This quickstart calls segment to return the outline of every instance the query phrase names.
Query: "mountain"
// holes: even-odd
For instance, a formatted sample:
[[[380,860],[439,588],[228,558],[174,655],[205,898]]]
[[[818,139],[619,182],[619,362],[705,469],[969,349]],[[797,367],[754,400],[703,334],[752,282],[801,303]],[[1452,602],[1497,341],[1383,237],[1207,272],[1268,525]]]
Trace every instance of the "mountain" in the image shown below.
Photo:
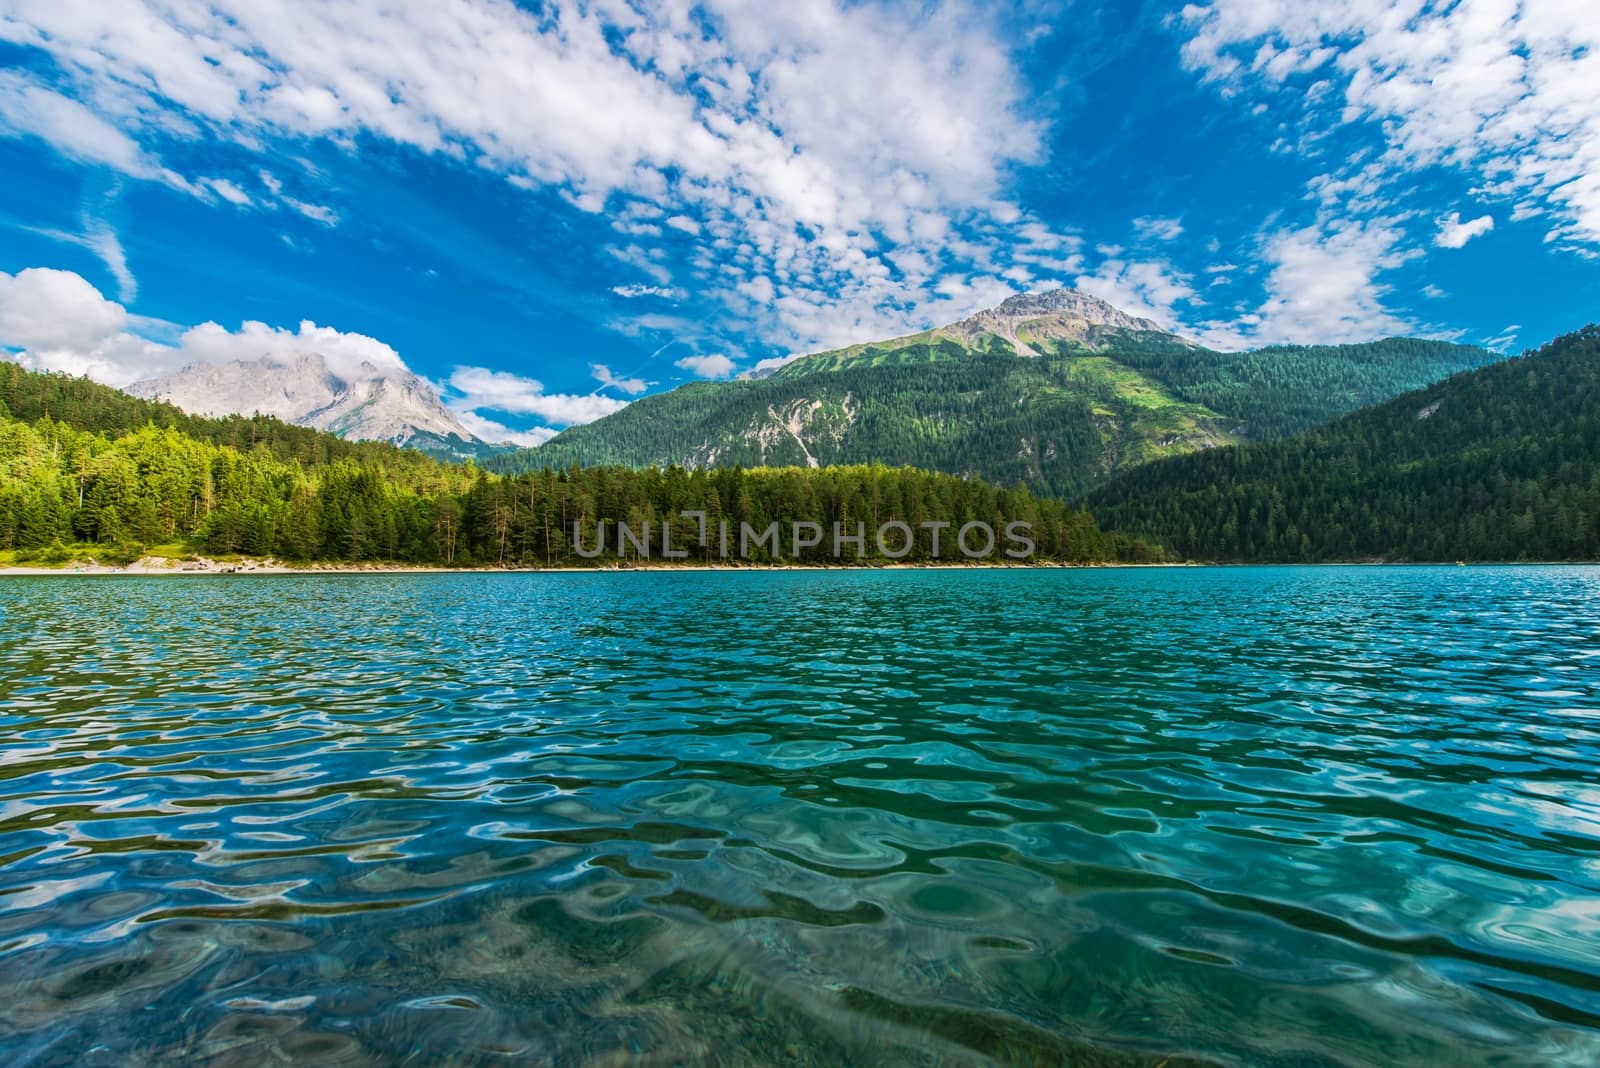
[[[1319,561],[1352,559],[1429,560],[1595,559],[1600,556],[1600,327],[1589,326],[1521,357],[1469,371],[1289,439],[1222,449],[1157,463],[1123,474],[1087,497],[1090,510],[1107,528],[1160,539],[1175,552],[1194,559]]]
[[[569,429],[538,448],[491,457],[485,466],[503,472],[601,463],[634,466],[814,466],[872,462],[920,467],[1061,496],[1077,496],[1123,470],[1166,457],[1290,433],[1497,358],[1485,350],[1439,342],[1397,339],[1356,346],[1268,349],[1242,353],[1214,352],[1084,293],[1061,290],[1010,298],[994,309],[922,333],[799,357],[760,378],[688,385],[641,400],[594,423]]]
[[[442,403],[433,387],[404,367],[380,367],[368,361],[335,370],[321,354],[311,353],[288,357],[218,363],[193,363],[173,374],[137,382],[127,389],[136,396],[167,401],[186,411],[205,416],[258,412],[295,424],[328,431],[346,439],[387,441],[451,460],[483,457],[497,450],[472,435]]]
[[[247,416],[232,414],[216,417],[193,415],[163,401],[140,398],[86,378],[30,370],[0,358],[0,416],[31,425],[46,420],[114,439],[150,426],[174,431],[192,439],[247,454],[264,450],[275,459],[308,469],[344,461],[385,472],[387,478],[431,484],[437,482],[448,465],[419,451],[383,441],[354,441],[257,413]]]
[[[1087,514],[1066,503],[951,476],[865,465],[817,471],[629,471],[605,467],[502,479],[383,442],[355,442],[258,414],[208,419],[82,379],[30,371],[0,359],[0,562],[65,563],[76,558],[130,564],[154,544],[213,554],[240,553],[294,560],[353,560],[515,566],[603,566],[641,554],[665,561],[666,545],[649,534],[670,522],[672,544],[698,562],[851,561],[963,559],[963,549],[1002,562],[1018,543],[1008,524],[1025,522],[1037,558],[1068,562],[1161,558],[1160,548],[1139,541],[1104,537]],[[865,535],[857,546],[772,534],[747,543],[743,527],[764,531],[799,522],[824,530],[899,524],[908,531],[898,539]],[[984,547],[983,538],[963,542],[951,533],[975,521],[1003,534]],[[703,511],[709,525],[700,529],[684,509]],[[722,523],[736,531],[722,549]],[[571,531],[581,523],[585,552]],[[635,540],[623,539],[622,523],[630,524]]]
[[[998,346],[1016,355],[1039,356],[1067,342],[1091,351],[1145,334],[1151,341],[1175,340],[1183,347],[1191,347],[1150,320],[1132,316],[1104,301],[1068,288],[1048,292],[1013,296],[997,307],[952,324],[892,340],[857,345],[806,356],[783,366],[790,375],[891,361],[897,356],[912,358],[945,340],[972,351],[994,351]]]

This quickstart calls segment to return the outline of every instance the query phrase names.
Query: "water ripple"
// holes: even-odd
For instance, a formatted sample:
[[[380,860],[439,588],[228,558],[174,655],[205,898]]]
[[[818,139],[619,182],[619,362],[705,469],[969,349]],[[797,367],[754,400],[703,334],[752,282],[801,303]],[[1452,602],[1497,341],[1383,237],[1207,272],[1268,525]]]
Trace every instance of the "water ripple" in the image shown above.
[[[448,1062],[1189,1064],[1600,1063],[1600,571],[1581,568],[1327,568],[1102,571],[11,579],[0,585],[0,1055],[9,1063]]]

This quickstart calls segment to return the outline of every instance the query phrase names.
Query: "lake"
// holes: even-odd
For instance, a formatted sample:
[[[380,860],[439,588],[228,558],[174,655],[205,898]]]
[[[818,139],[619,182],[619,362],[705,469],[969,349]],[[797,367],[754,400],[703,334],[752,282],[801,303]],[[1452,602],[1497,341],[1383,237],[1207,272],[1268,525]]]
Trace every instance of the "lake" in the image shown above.
[[[1600,569],[1579,567],[1255,568],[0,579],[0,1060],[10,1065],[366,1063],[1331,1065],[1437,1063],[1600,1064]]]

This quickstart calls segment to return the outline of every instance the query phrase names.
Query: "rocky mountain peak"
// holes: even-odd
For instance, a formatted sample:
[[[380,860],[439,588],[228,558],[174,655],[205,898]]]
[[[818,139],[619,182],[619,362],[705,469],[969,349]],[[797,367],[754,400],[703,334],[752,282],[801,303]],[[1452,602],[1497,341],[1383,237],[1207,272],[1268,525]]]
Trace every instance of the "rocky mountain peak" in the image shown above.
[[[1151,320],[1130,315],[1106,301],[1074,289],[1061,288],[1040,293],[1021,294],[1008,298],[995,308],[980,315],[990,315],[999,318],[1024,319],[1051,316],[1079,320],[1088,324],[1124,329],[1163,332],[1163,326]]]
[[[1103,300],[1074,289],[1062,288],[1045,292],[1015,295],[995,307],[937,331],[967,344],[983,334],[996,335],[1011,343],[1017,352],[1026,355],[1038,354],[1029,340],[1067,340],[1089,342],[1099,331],[1122,330],[1167,333],[1161,325],[1151,320],[1131,315]]]
[[[348,439],[383,440],[404,444],[417,437],[458,438],[470,444],[478,441],[443,403],[431,385],[404,367],[380,366],[369,361],[335,370],[320,352],[299,352],[289,359],[270,357],[255,360],[191,364],[172,374],[137,382],[127,389],[134,395],[167,401],[193,414],[209,416],[262,413],[296,424],[330,431]]]

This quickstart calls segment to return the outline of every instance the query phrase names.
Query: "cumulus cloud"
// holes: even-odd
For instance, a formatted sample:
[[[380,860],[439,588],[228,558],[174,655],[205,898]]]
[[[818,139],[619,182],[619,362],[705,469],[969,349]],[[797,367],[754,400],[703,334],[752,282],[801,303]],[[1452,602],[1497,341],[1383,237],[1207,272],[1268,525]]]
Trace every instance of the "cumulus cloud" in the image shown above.
[[[1440,164],[1467,172],[1487,194],[1521,200],[1554,216],[1558,236],[1592,245],[1600,242],[1600,93],[1600,23],[1590,2],[1556,2],[1377,3],[1370,0],[1215,0],[1185,7],[1180,18],[1193,34],[1182,50],[1186,64],[1235,91],[1245,88],[1294,93],[1334,123],[1369,123],[1385,143],[1384,155],[1368,166],[1387,189],[1400,188],[1418,168]],[[1319,95],[1306,92],[1315,83],[1329,87]]]
[[[1438,220],[1439,229],[1432,243],[1439,248],[1458,249],[1474,238],[1494,229],[1494,218],[1487,214],[1463,223],[1458,212],[1452,212]]]
[[[230,331],[214,322],[203,323],[184,332],[179,340],[179,348],[185,357],[184,362],[222,363],[267,360],[280,364],[291,363],[305,354],[319,354],[335,374],[351,378],[360,377],[367,366],[379,371],[408,369],[397,351],[373,337],[319,325],[306,319],[293,331],[256,321],[245,321],[237,331]]]
[[[1325,220],[1306,227],[1276,231],[1266,238],[1261,255],[1270,268],[1266,281],[1266,299],[1260,306],[1233,319],[1200,323],[1193,331],[1197,339],[1218,349],[1235,350],[1264,345],[1295,343],[1346,343],[1421,332],[1420,324],[1391,310],[1384,301],[1389,290],[1380,277],[1421,253],[1405,249],[1404,234],[1392,220],[1368,223],[1346,220]]]
[[[27,268],[13,276],[0,272],[0,348],[11,350],[14,359],[30,369],[86,376],[113,386],[125,386],[143,377],[176,369],[183,357],[174,347],[153,342],[128,330],[132,319],[121,304],[106,299],[92,284],[73,272],[48,268]]]
[[[349,377],[360,377],[365,365],[379,371],[407,369],[397,351],[377,339],[304,321],[294,331],[248,320],[234,331],[210,321],[181,331],[174,344],[162,344],[131,332],[130,324],[148,322],[129,315],[124,306],[106,298],[91,283],[72,271],[30,267],[13,276],[0,273],[0,345],[17,350],[26,367],[80,374],[117,387],[177,370],[189,364],[266,361],[287,363],[311,352],[322,356],[333,372]]]
[[[616,376],[605,364],[590,364],[591,375],[603,386],[608,386],[630,395],[643,394],[650,384],[639,378],[624,378]]]
[[[583,211],[610,211],[641,244],[616,250],[650,287],[676,290],[689,282],[756,332],[787,348],[839,341],[834,322],[917,329],[950,313],[977,310],[936,289],[943,277],[958,276],[977,288],[1002,277],[1016,290],[1059,275],[1072,249],[1004,197],[1011,170],[1043,159],[1046,129],[1024,113],[1031,106],[1010,39],[993,13],[974,5],[762,4],[749,0],[712,0],[704,5],[547,4],[534,11],[506,0],[447,0],[425,5],[265,5],[234,0],[67,5],[51,0],[13,0],[0,39],[48,54],[58,69],[51,86],[29,73],[8,74],[0,89],[0,121],[13,131],[47,139],[65,153],[151,179],[170,175],[157,157],[192,158],[181,142],[211,138],[270,150],[274,140],[319,138],[354,147],[371,138],[454,159],[529,189],[556,191]],[[218,180],[202,187],[217,197],[280,198],[283,206],[332,225],[331,209],[283,195],[274,176],[261,193]],[[701,253],[674,270],[652,254],[652,243],[689,239]],[[739,285],[769,281],[774,298],[755,307]]]
[[[456,409],[454,413],[459,422],[474,436],[483,441],[495,443],[508,443],[522,447],[540,446],[560,432],[556,428],[536,426],[521,430],[513,429],[498,421],[486,417],[476,412]]]
[[[74,272],[45,268],[27,268],[13,276],[0,271],[0,345],[21,349],[64,350],[88,350],[123,331],[128,321],[124,307],[103,297],[95,287]]]
[[[698,377],[708,379],[724,378],[733,373],[735,365],[731,359],[721,354],[689,355],[675,361],[675,366],[689,371]]]
[[[294,331],[248,320],[232,331],[210,321],[181,331],[170,324],[133,316],[73,271],[29,267],[13,276],[0,271],[0,345],[25,367],[84,376],[117,387],[167,374],[192,364],[270,361],[287,364],[305,355],[319,355],[333,372],[349,378],[410,371],[396,350],[376,338],[302,321]],[[536,380],[481,368],[457,367],[450,377],[445,400],[465,428],[485,440],[537,445],[565,426],[591,421],[626,406],[626,401],[595,395],[548,394]],[[554,426],[511,429],[484,413],[535,416]],[[614,383],[628,392],[642,392],[643,382],[620,378]],[[151,329],[172,342],[165,343],[134,333],[132,328]]]
[[[477,367],[456,367],[448,380],[450,394],[445,401],[456,413],[490,411],[509,414],[532,415],[558,426],[567,426],[590,422],[626,407],[626,401],[594,394],[548,394],[539,381],[512,373]]]

